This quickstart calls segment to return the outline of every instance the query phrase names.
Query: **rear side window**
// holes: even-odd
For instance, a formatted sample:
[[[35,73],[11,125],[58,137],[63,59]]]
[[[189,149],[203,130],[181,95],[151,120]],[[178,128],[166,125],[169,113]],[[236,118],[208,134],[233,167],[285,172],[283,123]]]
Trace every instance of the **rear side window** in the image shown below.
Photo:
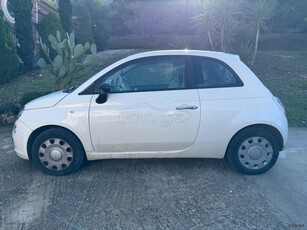
[[[233,87],[239,87],[244,85],[237,75],[229,66],[222,62],[218,60],[209,58],[196,58],[195,60],[195,64],[197,81],[197,88],[210,88]]]

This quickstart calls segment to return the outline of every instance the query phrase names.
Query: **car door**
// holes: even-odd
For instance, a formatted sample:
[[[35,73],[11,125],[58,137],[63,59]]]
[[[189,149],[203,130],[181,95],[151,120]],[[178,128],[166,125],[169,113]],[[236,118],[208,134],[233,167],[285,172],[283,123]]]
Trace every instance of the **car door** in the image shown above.
[[[197,137],[200,120],[200,107],[198,94],[196,89],[189,89],[188,72],[186,66],[186,58],[183,56],[161,56],[159,57],[141,58],[122,65],[111,71],[101,78],[96,84],[109,84],[111,91],[108,95],[107,101],[103,103],[96,103],[98,95],[93,96],[90,107],[90,129],[93,146],[96,152],[127,152],[166,151],[176,151],[185,149],[192,145]]]
[[[218,59],[203,57],[193,57],[194,66],[194,70],[196,78],[196,88],[198,88],[201,106],[202,119],[199,132],[201,147],[206,150],[204,154],[208,157],[217,157],[216,153],[224,153],[230,139],[238,131],[236,128],[238,120],[245,119],[240,117],[243,111],[248,108],[247,103],[251,102],[245,98],[246,93],[243,86],[243,83],[239,77],[229,65]],[[257,106],[256,103],[250,106]],[[222,158],[224,155],[220,155]]]

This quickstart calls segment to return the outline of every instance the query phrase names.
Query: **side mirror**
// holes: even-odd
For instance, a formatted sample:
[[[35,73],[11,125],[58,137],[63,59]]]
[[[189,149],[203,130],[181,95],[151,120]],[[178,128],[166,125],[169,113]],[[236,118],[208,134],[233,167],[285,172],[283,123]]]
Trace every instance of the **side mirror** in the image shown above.
[[[99,87],[99,91],[100,95],[105,94],[109,94],[111,92],[111,88],[110,84],[106,83],[104,83]]]
[[[108,95],[111,91],[111,88],[109,84],[107,83],[103,83],[99,88],[99,95],[97,99],[96,98],[96,103],[99,104],[103,104],[107,101]]]

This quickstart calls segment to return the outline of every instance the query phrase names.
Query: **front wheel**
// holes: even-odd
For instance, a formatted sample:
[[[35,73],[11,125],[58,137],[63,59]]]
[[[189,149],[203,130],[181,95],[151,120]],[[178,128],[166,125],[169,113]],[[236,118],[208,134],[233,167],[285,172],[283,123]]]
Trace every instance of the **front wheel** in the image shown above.
[[[279,154],[279,147],[278,142],[276,138],[272,133],[267,130],[259,128],[249,128],[237,133],[232,140],[228,148],[227,153],[227,157],[232,165],[239,171],[245,174],[254,175],[260,174],[265,172],[272,168],[276,162],[278,158]]]
[[[63,129],[57,128],[52,128],[54,129],[49,129],[40,134],[35,140],[32,146],[32,158],[34,162],[38,167],[42,171],[47,174],[51,175],[60,176],[67,175],[74,172],[78,170],[82,164],[84,160],[84,152],[83,147],[78,138],[71,133]]]

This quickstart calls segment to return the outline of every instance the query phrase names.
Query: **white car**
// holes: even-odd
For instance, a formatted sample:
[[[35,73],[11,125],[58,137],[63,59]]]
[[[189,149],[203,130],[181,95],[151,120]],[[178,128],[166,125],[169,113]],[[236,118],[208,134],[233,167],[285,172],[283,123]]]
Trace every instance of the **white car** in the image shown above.
[[[77,88],[56,92],[28,103],[21,112],[13,130],[13,138],[16,152],[21,158],[33,160],[43,172],[53,175],[64,175],[77,171],[85,159],[92,160],[118,158],[222,158],[226,157],[241,172],[247,174],[259,174],[267,171],[276,163],[279,153],[283,148],[287,140],[288,128],[284,107],[278,98],[274,97],[249,68],[241,62],[238,56],[225,53],[181,50],[183,51],[159,51],[142,53],[130,56],[115,63],[101,71]]]

